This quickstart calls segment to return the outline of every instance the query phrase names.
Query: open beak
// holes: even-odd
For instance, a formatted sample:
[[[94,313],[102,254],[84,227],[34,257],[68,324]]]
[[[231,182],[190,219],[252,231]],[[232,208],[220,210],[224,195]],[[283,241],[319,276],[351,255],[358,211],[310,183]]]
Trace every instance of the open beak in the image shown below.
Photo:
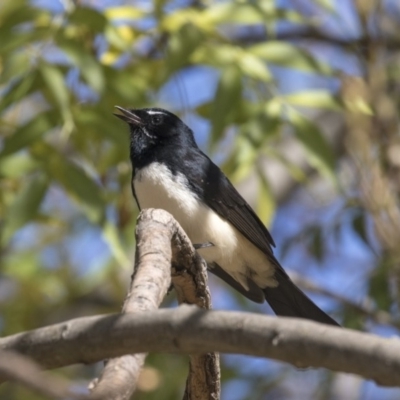
[[[119,106],[114,106],[123,114],[120,114],[114,113],[114,115],[122,120],[127,123],[132,125],[139,126],[143,125],[143,121],[132,111],[123,108]]]

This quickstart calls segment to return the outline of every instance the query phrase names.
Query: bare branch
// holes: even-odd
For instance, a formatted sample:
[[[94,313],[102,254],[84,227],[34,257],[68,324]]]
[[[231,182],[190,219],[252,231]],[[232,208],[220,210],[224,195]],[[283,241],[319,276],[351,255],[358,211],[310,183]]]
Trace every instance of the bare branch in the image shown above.
[[[395,327],[400,328],[400,322],[392,317],[388,312],[374,308],[373,309],[372,304],[358,304],[328,289],[319,286],[314,282],[305,278],[299,274],[294,272],[295,271],[290,271],[289,275],[292,280],[301,288],[309,291],[327,296],[341,303],[345,306],[351,309],[360,314],[370,318],[377,323],[391,325]]]
[[[63,399],[67,398],[72,399],[87,399],[86,395],[73,394],[70,390],[70,383],[59,377],[43,372],[38,364],[26,357],[11,351],[0,351],[0,380],[9,380],[17,382],[37,393],[50,399]]]
[[[290,363],[298,367],[323,367],[331,370],[357,374],[385,386],[400,386],[400,340],[396,337],[388,339],[365,333],[319,324],[311,321],[239,312],[207,311],[200,310],[192,306],[181,306],[177,309],[165,309],[153,311],[149,313],[122,314],[81,318],[0,339],[0,349],[16,351],[40,361],[43,366],[54,368],[81,362],[92,363],[110,357],[115,357],[127,354],[148,352],[203,353],[214,351],[229,353],[236,353],[270,358]]]
[[[283,32],[279,32],[273,37],[268,37],[267,33],[259,30],[244,32],[240,31],[238,34],[232,33],[229,34],[229,39],[232,41],[242,45],[245,44],[251,44],[273,40],[286,41],[290,40],[299,41],[305,41],[321,43],[340,47],[345,49],[352,50],[363,49],[371,45],[380,45],[389,50],[396,51],[400,50],[400,41],[398,37],[387,34],[381,34],[381,36],[361,36],[356,38],[352,37],[346,38],[335,36],[314,28],[302,27],[301,28],[288,30]]]

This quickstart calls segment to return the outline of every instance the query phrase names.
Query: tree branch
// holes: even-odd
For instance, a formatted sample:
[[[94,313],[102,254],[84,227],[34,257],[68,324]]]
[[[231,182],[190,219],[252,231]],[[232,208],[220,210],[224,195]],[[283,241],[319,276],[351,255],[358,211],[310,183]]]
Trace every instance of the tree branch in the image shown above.
[[[301,288],[305,290],[324,295],[329,297],[339,302],[345,306],[366,317],[371,318],[375,323],[391,325],[397,328],[400,328],[400,324],[398,320],[394,319],[388,312],[374,308],[373,308],[371,304],[359,304],[354,302],[339,294],[318,285],[314,282],[305,278],[299,274],[290,270],[289,275],[293,282]]]
[[[228,38],[233,42],[242,45],[248,45],[263,42],[270,40],[288,41],[288,40],[317,42],[340,47],[350,50],[364,49],[372,44],[382,46],[388,50],[396,51],[400,50],[400,41],[398,37],[388,34],[375,35],[354,37],[345,38],[329,34],[314,28],[302,27],[297,29],[292,29],[277,33],[274,37],[270,37],[265,31],[257,30],[249,30],[248,32],[230,33]]]
[[[214,351],[229,353],[236,353],[269,358],[287,362],[299,367],[323,367],[331,370],[357,374],[385,386],[400,386],[400,340],[396,337],[388,339],[365,333],[325,325],[306,320],[268,316],[257,314],[238,312],[208,311],[200,310],[192,306],[181,306],[177,309],[167,309],[157,310],[150,313],[121,314],[81,318],[0,339],[0,349],[17,351],[41,362],[46,368],[55,368],[81,362],[86,363],[93,363],[109,357],[115,357],[127,354],[148,352],[203,353]]]
[[[156,310],[167,293],[171,283],[171,263],[173,267],[172,272],[173,277],[172,282],[178,294],[178,299],[180,303],[196,304],[200,307],[208,309],[212,306],[207,286],[206,264],[196,252],[186,234],[170,214],[162,210],[147,209],[140,213],[136,230],[136,250],[135,265],[130,288],[122,309],[122,313],[138,313]],[[105,399],[122,400],[129,399],[135,390],[140,371],[147,354],[123,355],[108,361],[100,377],[91,383],[91,399]],[[218,399],[220,390],[219,357],[213,353],[201,355],[191,355],[189,373],[185,394],[185,398],[196,399]]]
[[[26,357],[11,351],[0,351],[0,379],[6,379],[16,382],[49,399],[64,399],[66,398],[80,400],[87,399],[87,396],[75,393],[75,394],[70,391],[70,383],[62,378],[52,375],[43,372],[38,364]]]

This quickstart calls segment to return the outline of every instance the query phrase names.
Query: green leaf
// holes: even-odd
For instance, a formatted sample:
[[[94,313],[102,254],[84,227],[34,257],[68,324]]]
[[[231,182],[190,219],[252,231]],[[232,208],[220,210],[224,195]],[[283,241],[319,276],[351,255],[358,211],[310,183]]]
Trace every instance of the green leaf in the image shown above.
[[[177,70],[188,64],[189,59],[191,55],[196,49],[198,45],[202,42],[203,36],[199,30],[193,25],[189,24],[185,24],[176,32],[172,34],[169,39],[168,44],[166,63],[166,77],[167,77]]]
[[[101,225],[105,217],[105,205],[100,188],[86,173],[82,168],[67,159],[60,153],[48,144],[41,142],[32,147],[31,152],[36,159],[44,161],[43,165],[49,175],[59,182],[70,196],[72,198],[80,204],[88,219],[92,222]]]
[[[317,59],[305,51],[289,43],[280,41],[268,41],[268,42],[252,46],[247,49],[248,51],[272,64],[298,70],[326,75],[332,75],[334,70],[327,64],[317,60]]]
[[[318,127],[311,121],[293,109],[288,109],[288,116],[289,120],[293,126],[296,136],[308,152],[309,156],[310,156],[309,161],[320,173],[324,174],[332,180],[336,181],[334,172],[335,162],[333,151]]]
[[[48,188],[48,179],[44,174],[39,174],[30,179],[25,181],[25,184],[10,206],[6,211],[6,216],[3,230],[2,243],[4,246],[8,242],[16,231],[27,223],[33,220],[37,213],[43,198]]]
[[[218,24],[225,23],[230,24],[234,23],[243,24],[258,24],[280,19],[285,19],[294,22],[304,22],[305,20],[304,16],[292,10],[277,8],[273,1],[256,2],[252,3],[238,2],[229,2],[219,3],[207,8],[204,12],[202,18],[213,24]]]
[[[101,33],[103,32],[108,22],[106,17],[102,14],[93,8],[91,8],[80,5],[81,6],[75,8],[72,14],[70,14],[69,19],[70,23],[74,23],[80,25],[91,28],[92,31]]]
[[[17,52],[9,54],[4,60],[4,64],[0,75],[0,84],[9,83],[11,80],[21,76],[22,75],[28,76],[26,73],[32,68],[30,58],[26,52]]]
[[[0,158],[0,176],[4,176],[10,178],[14,178],[23,176],[37,169],[39,163],[35,160],[31,158],[28,154],[24,153],[18,153],[4,158]]]
[[[258,155],[257,151],[248,137],[242,135],[237,137],[237,141],[235,153],[224,167],[224,171],[229,173],[229,174],[233,182],[239,182],[246,178],[249,174],[254,168]]]
[[[267,226],[271,224],[274,213],[275,212],[276,204],[271,188],[260,166],[257,166],[257,173],[259,180],[259,186],[257,208],[257,213],[263,223]]]
[[[289,94],[282,97],[290,104],[298,106],[316,108],[335,110],[341,110],[341,105],[339,100],[331,93],[327,91],[323,90],[308,90]]]
[[[81,44],[75,41],[66,39],[65,37],[59,35],[57,39],[57,43],[62,50],[63,50],[74,65],[79,68],[82,75],[90,86],[100,94],[103,91],[105,83],[102,67],[99,61],[94,58]]]
[[[0,110],[4,110],[12,105],[17,103],[40,88],[42,82],[36,71],[33,71],[29,74],[25,75],[18,78],[7,87],[6,91],[2,95],[0,102]]]
[[[243,53],[239,58],[238,63],[239,67],[240,67],[244,74],[254,79],[259,80],[265,82],[271,82],[273,78],[266,64],[262,62],[259,58],[249,53]]]
[[[3,149],[0,153],[0,158],[20,150],[29,145],[47,133],[48,131],[56,126],[56,117],[57,113],[53,110],[51,110],[37,115],[23,126],[18,127],[12,136],[7,137],[4,141]]]
[[[66,85],[64,76],[60,69],[53,65],[43,62],[42,62],[39,69],[42,75],[43,79],[51,93],[54,99],[60,108],[61,112],[63,115],[64,119],[71,122],[72,118],[71,113],[69,107],[69,93]]]
[[[221,44],[217,46],[209,43],[204,43],[195,50],[192,56],[191,61],[196,64],[205,64],[214,66],[219,67],[228,67],[236,64],[241,54],[242,50],[236,46],[230,45]]]
[[[214,143],[220,138],[224,128],[229,121],[230,115],[239,103],[241,98],[242,86],[240,69],[233,65],[222,71],[214,101],[211,118],[212,126],[212,139]]]

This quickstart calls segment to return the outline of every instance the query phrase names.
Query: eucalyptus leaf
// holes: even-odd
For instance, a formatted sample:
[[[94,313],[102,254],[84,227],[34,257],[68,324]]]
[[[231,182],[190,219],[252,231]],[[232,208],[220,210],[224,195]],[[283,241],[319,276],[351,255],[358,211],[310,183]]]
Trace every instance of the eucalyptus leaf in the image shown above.
[[[43,198],[48,188],[48,177],[41,173],[28,180],[26,180],[24,185],[9,207],[7,208],[5,221],[4,222],[1,244],[5,245],[11,238],[15,232],[29,222],[33,220],[37,213]]]
[[[50,130],[56,126],[56,119],[57,113],[53,110],[38,114],[25,124],[17,128],[13,134],[4,139],[3,148],[0,154],[0,158],[18,151],[32,143],[46,134]]]
[[[295,134],[298,139],[303,145],[308,152],[309,156],[309,162],[321,173],[325,175],[334,181],[336,181],[334,173],[335,163],[335,158],[332,149],[329,145],[318,126],[314,123],[295,110],[291,109],[288,112],[288,117],[294,129]]]
[[[93,223],[101,225],[104,222],[106,205],[104,201],[100,187],[90,178],[86,172],[75,163],[73,163],[51,146],[44,143],[39,143],[31,149],[32,156],[40,160],[46,160],[43,164],[48,174],[60,184],[71,198],[78,202],[88,219]]]
[[[81,44],[74,40],[69,40],[63,36],[59,35],[57,39],[57,43],[66,54],[73,64],[78,67],[82,75],[91,87],[99,93],[102,93],[105,83],[102,68],[100,62],[93,57]]]
[[[230,115],[235,109],[236,105],[240,103],[242,88],[241,75],[239,70],[235,65],[222,70],[213,105],[211,117],[212,127],[212,133],[214,141],[220,138],[224,128],[228,122]]]
[[[290,43],[281,41],[270,41],[248,47],[248,51],[270,63],[276,65],[313,73],[327,75],[333,75],[333,69],[327,64],[319,60],[301,48]]]
[[[298,92],[293,93],[283,96],[284,100],[290,104],[298,106],[316,108],[322,109],[337,110],[341,110],[341,104],[339,100],[336,96],[329,92],[325,90],[308,90],[304,91]]]

